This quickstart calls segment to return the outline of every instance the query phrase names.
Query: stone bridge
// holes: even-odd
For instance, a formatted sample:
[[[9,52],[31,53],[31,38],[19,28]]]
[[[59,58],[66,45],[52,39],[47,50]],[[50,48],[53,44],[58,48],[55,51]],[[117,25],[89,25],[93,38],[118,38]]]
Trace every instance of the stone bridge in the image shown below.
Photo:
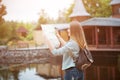
[[[26,63],[24,64],[31,63],[38,63],[47,62],[50,56],[50,52],[48,48],[44,47],[40,47],[42,48],[23,48],[13,49],[7,50],[9,49],[4,49],[0,50],[0,64],[23,64]]]

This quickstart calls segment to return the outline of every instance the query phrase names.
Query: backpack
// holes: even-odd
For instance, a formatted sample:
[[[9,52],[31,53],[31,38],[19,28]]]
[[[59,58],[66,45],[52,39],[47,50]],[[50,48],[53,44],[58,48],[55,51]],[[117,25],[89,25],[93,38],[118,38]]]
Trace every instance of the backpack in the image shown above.
[[[79,55],[76,59],[75,61],[76,67],[80,70],[84,70],[91,66],[91,65],[94,61],[91,53],[87,48],[82,48],[84,49],[80,48]]]
[[[71,51],[70,55],[73,59],[75,63],[77,69],[80,70],[84,70],[91,66],[91,65],[94,61],[91,53],[87,48],[82,48],[84,49],[80,48],[79,55],[79,56],[75,58],[72,53]]]

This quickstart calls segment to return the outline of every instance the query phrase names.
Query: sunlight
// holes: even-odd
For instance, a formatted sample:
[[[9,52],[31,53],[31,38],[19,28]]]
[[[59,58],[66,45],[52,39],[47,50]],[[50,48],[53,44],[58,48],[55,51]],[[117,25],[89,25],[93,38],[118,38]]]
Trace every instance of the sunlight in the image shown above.
[[[36,22],[37,21],[39,17],[39,13],[41,9],[44,9],[47,14],[52,18],[56,19],[58,15],[58,11],[61,10],[68,9],[66,8],[70,7],[70,4],[72,4],[74,0],[4,0],[2,1],[3,3],[6,7],[7,14],[4,16],[5,20],[7,20],[11,21],[9,20],[18,21],[30,22],[32,21]]]

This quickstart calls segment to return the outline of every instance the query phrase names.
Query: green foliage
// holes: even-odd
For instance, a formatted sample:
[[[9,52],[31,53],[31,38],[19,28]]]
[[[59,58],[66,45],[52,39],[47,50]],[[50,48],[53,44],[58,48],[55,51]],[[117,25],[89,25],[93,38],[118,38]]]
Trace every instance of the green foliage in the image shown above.
[[[110,3],[111,0],[93,0],[95,1],[91,0],[83,0],[83,2],[87,11],[91,14],[92,17],[107,17],[111,16],[112,12],[111,8]]]
[[[32,40],[33,40],[33,36],[32,32],[30,33],[26,36],[26,40],[29,40],[27,41]]]
[[[7,33],[10,33],[6,31],[8,31],[7,25],[6,27],[5,24],[1,24],[0,27],[0,39],[6,38],[6,37],[10,35]]]
[[[0,44],[2,44],[3,45],[4,43],[5,45],[8,39],[6,38],[9,38],[10,34],[10,30],[9,32],[10,28],[7,27],[6,24],[0,24]]]
[[[40,16],[39,17],[37,26],[40,26],[42,24],[49,24],[53,23],[51,24],[56,23],[65,23],[66,22],[65,13],[66,10],[60,11],[58,13],[58,18],[56,19],[49,17],[49,15],[44,11],[46,10],[41,10],[39,14]]]
[[[46,24],[47,23],[47,19],[43,16],[40,16],[39,20],[37,21],[42,24]]]
[[[112,0],[82,0],[85,7],[88,13],[90,13],[92,17],[107,17],[111,16],[112,12],[111,6],[110,5],[110,1]],[[66,15],[65,15],[68,22],[70,21],[69,16],[72,12],[74,5],[73,3],[67,11],[66,10]]]
[[[14,22],[5,22],[1,24],[0,25],[0,34],[1,32],[0,37],[0,42],[1,42],[6,44],[8,41],[17,36],[16,31],[16,23]]]
[[[69,16],[72,12],[74,5],[75,4],[71,4],[70,9],[69,7],[65,13],[66,21],[69,22],[70,22],[70,20]]]
[[[48,18],[49,20],[47,13],[44,13],[46,12],[42,9],[40,12],[40,16],[38,20],[38,24],[40,25],[41,24],[47,24],[48,22]]]
[[[12,22],[14,21],[8,22],[7,21],[1,24],[0,25],[0,45],[3,44],[1,45],[6,44],[7,44],[7,42],[15,39],[20,40],[32,40],[33,38],[32,32],[34,28],[33,24],[29,23],[24,23]],[[28,33],[26,37],[22,37],[17,34],[16,30],[20,27],[22,26],[25,27],[28,31]]]

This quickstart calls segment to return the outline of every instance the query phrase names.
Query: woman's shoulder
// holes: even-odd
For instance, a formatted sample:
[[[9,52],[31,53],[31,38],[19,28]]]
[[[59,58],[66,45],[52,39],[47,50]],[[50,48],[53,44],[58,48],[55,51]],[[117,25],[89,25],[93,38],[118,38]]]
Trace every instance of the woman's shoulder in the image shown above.
[[[73,52],[78,53],[79,49],[79,46],[77,42],[73,40],[69,40],[67,44],[66,43],[66,47],[72,50]]]
[[[78,46],[77,42],[71,39],[66,43],[66,46],[70,47],[74,46],[72,47],[77,46]]]

